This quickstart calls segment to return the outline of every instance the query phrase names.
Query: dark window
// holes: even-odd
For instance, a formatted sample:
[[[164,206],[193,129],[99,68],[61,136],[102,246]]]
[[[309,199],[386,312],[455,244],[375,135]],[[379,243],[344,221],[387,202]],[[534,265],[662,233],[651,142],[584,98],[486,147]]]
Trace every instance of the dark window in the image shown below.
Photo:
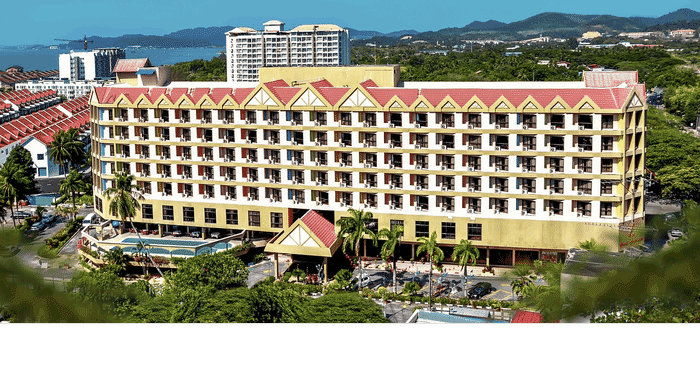
[[[404,225],[404,221],[402,220],[390,220],[390,230],[395,230],[393,229],[397,226],[399,226],[403,227]]]
[[[480,224],[470,224],[472,223],[468,224],[468,240],[482,240],[482,225]]]
[[[613,210],[612,203],[610,202],[601,202],[601,217],[606,216],[612,216],[612,208]]]
[[[204,211],[205,219],[205,223],[216,223],[216,209],[210,208],[205,208]]]
[[[378,219],[370,219],[369,223],[367,224],[367,228],[376,234],[379,231],[378,226]]]
[[[272,212],[270,213],[271,219],[271,227],[276,228],[282,228],[283,226],[283,213]]]
[[[605,158],[601,159],[601,172],[604,173],[612,173],[613,171],[613,159],[609,158]]]
[[[226,224],[231,225],[237,225],[238,223],[238,214],[237,210],[227,209],[226,212]]]
[[[258,211],[248,211],[248,216],[249,226],[254,226],[259,227],[260,225],[260,212]]]
[[[163,220],[167,220],[171,221],[174,220],[174,213],[173,206],[169,206],[165,205],[163,207],[162,205]]]
[[[193,222],[195,221],[194,208],[192,207],[183,207],[183,221],[186,222]]]
[[[444,239],[455,239],[455,236],[456,224],[452,222],[442,222],[442,232],[441,237]]]
[[[153,206],[150,204],[142,204],[142,218],[147,219],[153,219]]]
[[[425,221],[416,221],[415,224],[415,236],[416,238],[421,237],[429,237],[430,232],[429,231],[429,222]]]
[[[612,194],[613,185],[614,184],[610,181],[603,180],[602,182],[601,180],[601,194]]]
[[[612,151],[613,149],[613,144],[614,138],[612,137],[607,137],[603,136],[602,139],[601,146],[602,150],[607,151]]]

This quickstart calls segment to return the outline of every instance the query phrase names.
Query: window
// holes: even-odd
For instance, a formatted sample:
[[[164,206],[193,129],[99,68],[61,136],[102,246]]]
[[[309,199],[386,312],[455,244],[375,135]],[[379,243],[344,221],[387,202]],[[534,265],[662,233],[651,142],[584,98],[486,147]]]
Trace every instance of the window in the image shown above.
[[[390,220],[390,230],[394,230],[396,226],[399,226],[404,227],[404,221],[402,220]]]
[[[147,219],[153,219],[153,206],[150,204],[142,204],[142,218]]]
[[[163,207],[162,205],[163,220],[167,220],[171,221],[174,220],[174,215],[173,206],[164,205]]]
[[[601,172],[604,173],[612,173],[613,171],[613,159],[611,158],[602,158],[601,161]]]
[[[212,208],[206,208],[204,209],[205,223],[216,223],[216,209]]]
[[[429,237],[429,222],[425,221],[416,221],[415,224],[415,236],[416,238],[421,237]]]
[[[612,216],[612,203],[610,202],[602,202],[600,203],[601,207],[601,217],[610,216]]]
[[[283,217],[282,213],[272,212],[270,213],[271,221],[271,227],[276,228],[282,228],[283,226]]]
[[[260,226],[260,212],[258,211],[248,211],[248,216],[249,226],[253,226],[258,227]]]
[[[612,194],[613,186],[613,182],[611,181],[602,180],[601,183],[601,194]]]
[[[231,225],[238,225],[238,210],[228,209],[226,211],[226,224]]]
[[[442,230],[441,237],[444,239],[455,239],[455,236],[456,224],[452,222],[442,222]]]
[[[37,154],[37,160],[44,160],[44,154]]]
[[[468,240],[482,240],[482,225],[480,224],[470,224],[472,223],[468,224]]]
[[[193,222],[195,221],[194,208],[195,207],[183,207],[183,221],[186,222]]]
[[[602,138],[601,145],[601,149],[604,151],[612,151],[613,149],[613,143],[614,139],[613,137],[605,136],[603,137]]]

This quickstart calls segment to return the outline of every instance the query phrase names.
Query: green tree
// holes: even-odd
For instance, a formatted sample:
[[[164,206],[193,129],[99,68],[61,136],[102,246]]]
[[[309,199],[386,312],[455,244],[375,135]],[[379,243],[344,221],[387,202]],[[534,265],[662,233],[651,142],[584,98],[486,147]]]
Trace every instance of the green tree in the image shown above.
[[[135,180],[135,176],[120,172],[115,173],[115,186],[106,190],[105,194],[109,203],[109,213],[113,215],[117,215],[122,221],[120,225],[120,233],[123,233],[126,222],[128,219],[133,229],[135,229],[132,219],[136,212],[140,207],[138,200],[143,199],[143,195],[139,191],[138,186],[134,184]],[[154,261],[146,249],[146,255],[161,276],[163,275],[158,266]],[[140,245],[145,245],[139,233],[137,233]]]
[[[295,291],[291,289],[286,289],[278,282],[273,284],[261,284],[255,287],[251,293],[252,316],[252,321],[258,323],[293,323],[300,322],[301,317],[303,317],[303,298]]]
[[[126,264],[126,257],[123,252],[121,248],[116,248],[108,251],[104,254],[103,259],[109,263],[116,266],[120,267],[122,269],[116,274],[119,276],[123,276],[125,270]]]
[[[352,274],[349,270],[345,269],[342,269],[338,271],[334,277],[334,281],[337,282],[340,289],[347,290],[350,286],[352,278]]]
[[[71,198],[73,208],[76,209],[75,201],[76,193],[79,194],[87,190],[88,185],[83,179],[82,175],[76,170],[72,169],[65,179],[61,181],[60,189],[59,189],[62,194],[69,194]],[[75,214],[73,214],[73,218],[75,218]]]
[[[24,194],[32,194],[37,192],[35,178],[37,170],[32,159],[31,153],[22,146],[15,146],[11,151],[5,163],[15,163],[24,172],[25,176],[29,181],[23,191]]]
[[[350,213],[350,217],[344,217],[338,220],[337,225],[341,227],[338,235],[343,237],[342,250],[347,255],[348,249],[352,249],[359,258],[360,254],[359,247],[361,241],[365,235],[369,236],[373,241],[376,241],[376,235],[369,227],[369,225],[372,221],[374,215],[370,212],[358,211],[351,208],[347,211]],[[361,273],[362,275],[363,267],[362,260],[359,264]],[[362,289],[360,280],[360,291]]]
[[[514,299],[516,295],[524,296],[522,295],[530,289],[531,289],[534,284],[533,281],[535,277],[532,274],[532,270],[531,266],[523,264],[516,264],[512,270],[505,275],[511,280],[511,286],[512,292]]]
[[[402,225],[396,225],[390,230],[385,228],[379,231],[376,235],[377,239],[386,239],[382,246],[381,252],[381,256],[383,260],[388,262],[391,261],[392,265],[393,280],[392,281],[394,292],[395,294],[397,291],[397,284],[396,277],[397,273],[396,268],[396,260],[395,256],[396,248],[398,247],[400,239],[403,235],[404,230]]]
[[[363,298],[357,294],[342,292],[329,293],[317,299],[312,299],[308,300],[303,311],[304,315],[301,319],[302,322],[311,323],[385,323],[389,322],[385,317],[380,306],[374,302]]]
[[[579,242],[578,248],[586,250],[601,252],[607,251],[608,249],[607,245],[600,244],[595,241],[593,238],[587,241]]]
[[[458,264],[464,268],[464,276],[466,281],[468,281],[467,265],[471,264],[473,267],[476,263],[476,261],[479,257],[479,252],[478,248],[474,247],[471,242],[466,240],[462,239],[459,244],[455,246],[452,258],[453,261],[458,261]],[[466,291],[466,287],[464,285],[462,290]]]
[[[24,171],[16,164],[11,162],[6,162],[0,169],[0,196],[8,206],[10,208],[14,226],[16,227],[16,222],[14,216],[14,212],[12,205],[26,196],[26,191],[29,187],[30,181],[26,176]]]
[[[65,176],[67,176],[70,163],[75,161],[83,155],[82,152],[84,145],[81,141],[78,140],[78,129],[73,128],[66,131],[60,130],[55,133],[53,137],[53,141],[49,144],[49,158],[54,162],[62,166],[64,171]]]
[[[189,258],[180,263],[176,272],[167,279],[169,286],[176,291],[181,290],[200,288],[214,290],[219,290],[242,286],[244,285],[248,276],[248,271],[244,264],[241,260],[230,253],[221,252],[209,255],[202,255]]]
[[[418,238],[418,241],[421,243],[416,250],[416,254],[427,253],[429,260],[429,310],[432,309],[432,276],[433,264],[438,265],[444,258],[444,251],[437,246],[437,234],[434,230],[429,238],[425,237]]]

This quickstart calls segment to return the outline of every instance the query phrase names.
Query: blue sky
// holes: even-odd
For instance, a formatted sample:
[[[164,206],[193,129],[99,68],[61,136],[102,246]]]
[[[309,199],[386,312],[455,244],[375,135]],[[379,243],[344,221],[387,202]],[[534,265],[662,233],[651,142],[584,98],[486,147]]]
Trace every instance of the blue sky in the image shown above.
[[[581,14],[609,14],[619,16],[660,16],[681,8],[700,10],[697,0],[625,0],[621,1],[597,0],[574,2],[557,0],[527,1],[518,0],[482,1],[450,0],[446,1],[405,0],[399,2],[375,0],[323,0],[319,1],[285,0],[242,1],[123,0],[113,1],[77,0],[61,1],[51,0],[33,0],[30,5],[21,1],[9,1],[3,4],[3,30],[0,34],[0,45],[55,44],[54,38],[79,39],[85,34],[105,37],[133,33],[160,35],[186,28],[217,26],[248,26],[260,29],[266,20],[278,19],[290,26],[308,23],[332,23],[357,29],[387,32],[409,29],[420,31],[436,30],[448,27],[462,27],[475,20],[486,21],[492,19],[507,23],[520,20],[545,11]]]

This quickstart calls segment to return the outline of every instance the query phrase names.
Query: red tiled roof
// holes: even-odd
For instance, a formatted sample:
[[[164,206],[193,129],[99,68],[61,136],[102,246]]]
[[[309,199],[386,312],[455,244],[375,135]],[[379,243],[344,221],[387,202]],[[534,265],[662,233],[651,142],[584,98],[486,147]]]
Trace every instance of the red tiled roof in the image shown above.
[[[148,58],[141,59],[119,59],[116,64],[113,72],[118,72],[135,73],[140,68],[146,67],[151,65]]]
[[[341,87],[329,87],[327,88],[319,88],[317,89],[322,96],[332,105],[335,105],[347,92],[351,88]]]
[[[369,80],[366,80],[359,84],[365,88],[374,87],[378,87],[378,85],[371,79],[367,79]]]
[[[285,81],[281,79],[280,80],[276,80],[269,82],[263,84],[269,89],[279,87],[289,87],[288,83]]]
[[[333,85],[328,81],[325,78],[318,81],[312,82],[309,84],[316,88],[316,89],[326,87],[333,87]]]
[[[313,210],[309,210],[300,220],[308,227],[311,232],[317,236],[326,248],[330,248],[338,238],[335,232],[335,226],[329,221]]]
[[[417,89],[395,88],[367,88],[367,91],[383,106],[387,104],[394,96],[397,96],[405,105],[410,106],[418,98],[419,90]]]
[[[285,105],[299,92],[301,88],[295,87],[278,87],[270,89],[273,94]]]
[[[511,323],[542,323],[543,317],[540,313],[528,311],[517,310],[515,315]]]

